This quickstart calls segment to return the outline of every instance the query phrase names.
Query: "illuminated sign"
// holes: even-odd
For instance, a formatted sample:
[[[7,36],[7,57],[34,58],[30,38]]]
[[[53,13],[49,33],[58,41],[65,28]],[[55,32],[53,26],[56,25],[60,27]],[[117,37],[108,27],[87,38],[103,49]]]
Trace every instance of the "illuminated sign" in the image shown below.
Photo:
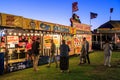
[[[7,43],[10,44],[18,44],[19,43],[19,39],[18,36],[7,36]]]

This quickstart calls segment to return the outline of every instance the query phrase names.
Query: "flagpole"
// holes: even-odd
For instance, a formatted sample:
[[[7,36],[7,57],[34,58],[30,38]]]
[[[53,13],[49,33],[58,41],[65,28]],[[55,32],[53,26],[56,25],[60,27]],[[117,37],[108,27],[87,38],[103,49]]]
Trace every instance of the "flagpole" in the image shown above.
[[[91,25],[91,17],[90,19],[90,27]]]
[[[72,16],[73,14],[73,2],[72,4]]]
[[[111,15],[113,11],[113,8],[110,8],[110,22],[111,20]]]
[[[111,20],[111,11],[110,13],[110,22]]]
[[[91,11],[90,13],[90,27],[91,25]]]
[[[72,16],[73,14],[73,9],[72,11]]]
[[[73,27],[73,22],[71,20],[71,27]],[[73,16],[73,9],[71,10]],[[73,4],[72,7],[73,8]]]

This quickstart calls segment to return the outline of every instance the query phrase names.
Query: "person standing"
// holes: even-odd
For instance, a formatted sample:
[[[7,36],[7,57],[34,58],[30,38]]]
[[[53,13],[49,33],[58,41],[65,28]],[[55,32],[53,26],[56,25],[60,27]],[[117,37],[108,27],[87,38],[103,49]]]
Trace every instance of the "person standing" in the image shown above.
[[[51,40],[51,52],[49,62],[48,67],[52,66],[51,65],[51,61],[54,60],[56,64],[56,68],[58,68],[58,65],[57,60],[55,54],[56,50],[56,46],[53,40]]]
[[[80,63],[78,64],[86,63],[86,59],[89,65],[90,64],[89,53],[89,43],[84,36],[83,41],[81,50],[80,59]]]
[[[82,46],[80,54],[80,61],[79,65],[85,63],[86,63],[86,54],[85,43],[85,39],[83,38]]]
[[[89,53],[89,43],[84,36],[83,40],[85,41],[85,47],[86,55],[86,59],[88,63],[89,64],[90,64]]]
[[[65,43],[65,40],[62,40],[62,44],[60,46],[60,68],[61,72],[64,72],[66,69],[68,73],[69,71],[69,54],[70,50],[69,46]]]
[[[104,54],[104,63],[105,67],[107,64],[110,68],[111,67],[110,63],[111,61],[112,49],[113,51],[112,44],[111,46],[108,40],[106,40],[104,46],[103,44]]]
[[[33,40],[29,39],[26,45],[27,55],[26,54],[27,60],[32,60],[32,41]]]
[[[38,38],[33,42],[32,46],[32,50],[33,58],[33,65],[34,71],[37,71],[38,69],[37,65],[38,66],[39,57],[39,53],[40,47],[39,49],[40,42],[40,38]]]

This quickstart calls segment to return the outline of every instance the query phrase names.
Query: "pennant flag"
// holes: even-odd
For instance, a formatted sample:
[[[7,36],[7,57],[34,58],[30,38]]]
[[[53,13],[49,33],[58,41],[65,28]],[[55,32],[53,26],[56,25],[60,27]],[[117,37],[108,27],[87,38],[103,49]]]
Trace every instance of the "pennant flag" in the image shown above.
[[[73,2],[72,5],[72,12],[78,11],[78,2]]]
[[[90,19],[96,18],[98,14],[96,13],[90,12]]]
[[[110,13],[114,12],[113,11],[113,8],[110,8]]]

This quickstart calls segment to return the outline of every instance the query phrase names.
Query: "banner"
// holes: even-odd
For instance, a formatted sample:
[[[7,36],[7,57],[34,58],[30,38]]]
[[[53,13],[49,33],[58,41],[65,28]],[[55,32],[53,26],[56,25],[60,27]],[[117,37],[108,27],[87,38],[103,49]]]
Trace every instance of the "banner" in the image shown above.
[[[96,18],[98,14],[96,13],[90,12],[90,19],[92,19]]]
[[[11,27],[22,27],[24,25],[22,24],[23,20],[22,22],[23,18],[20,16],[16,16],[14,15],[1,13],[2,19],[1,17],[2,22],[2,26]]]
[[[73,2],[72,5],[72,12],[78,11],[78,2]]]
[[[110,8],[110,13],[114,12],[113,11],[113,8]]]
[[[28,29],[39,30],[39,26],[40,22],[36,20],[25,18],[23,18],[23,29]]]

